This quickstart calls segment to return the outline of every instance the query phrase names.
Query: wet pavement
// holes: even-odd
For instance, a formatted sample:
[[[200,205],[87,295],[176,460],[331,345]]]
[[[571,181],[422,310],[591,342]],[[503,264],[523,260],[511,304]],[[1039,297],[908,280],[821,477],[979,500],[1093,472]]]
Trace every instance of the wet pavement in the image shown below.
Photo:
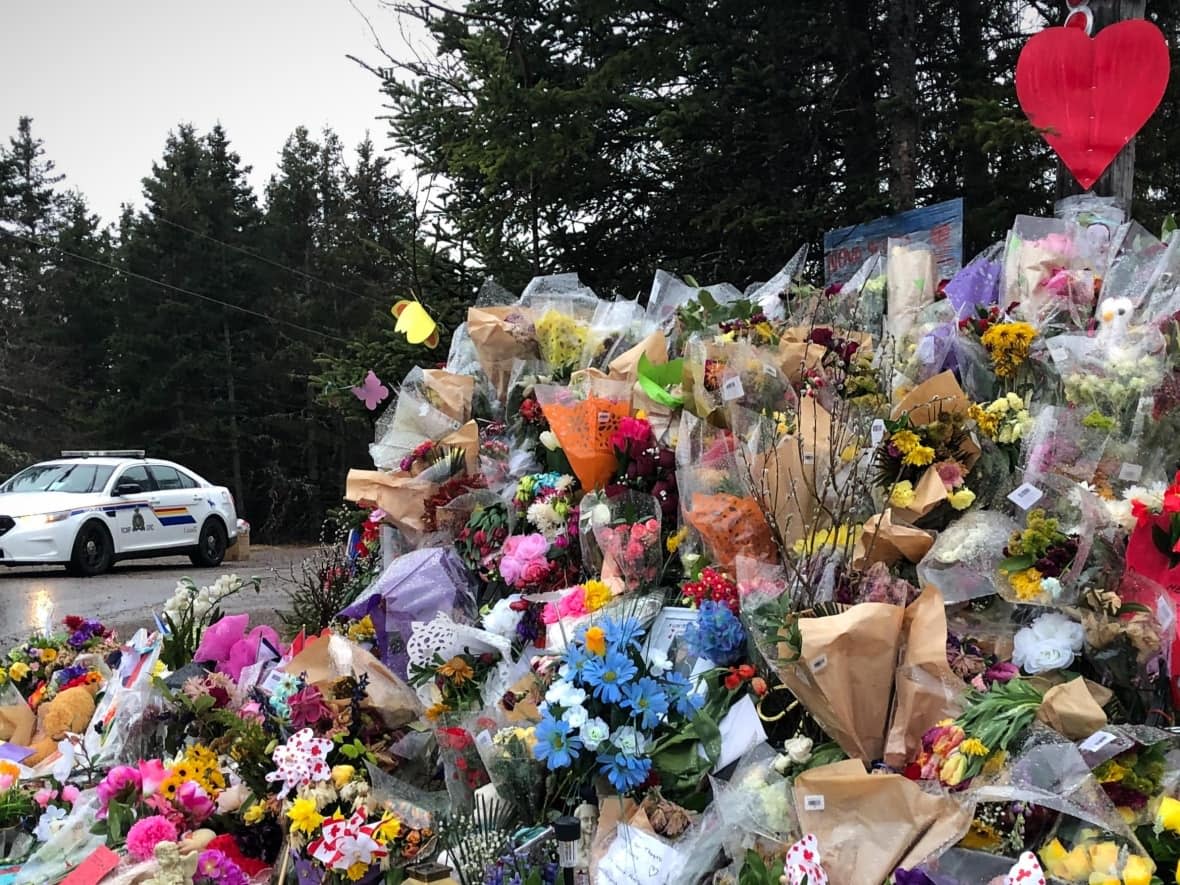
[[[37,630],[70,614],[96,618],[115,628],[121,636],[129,636],[136,628],[153,626],[152,613],[160,610],[182,577],[191,577],[199,586],[211,584],[223,573],[262,578],[262,592],[245,591],[227,600],[222,609],[228,613],[250,612],[251,622],[278,625],[278,610],[286,607],[280,578],[290,576],[291,570],[313,551],[309,548],[252,546],[246,562],[226,562],[216,569],[195,568],[185,556],[117,563],[111,573],[93,578],[73,578],[61,567],[0,568],[0,649],[5,649]]]

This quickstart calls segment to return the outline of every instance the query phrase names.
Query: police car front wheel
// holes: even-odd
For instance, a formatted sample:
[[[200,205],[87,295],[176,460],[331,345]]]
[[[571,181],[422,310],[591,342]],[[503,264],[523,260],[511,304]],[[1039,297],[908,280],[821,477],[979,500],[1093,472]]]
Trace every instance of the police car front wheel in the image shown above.
[[[91,521],[82,526],[75,539],[69,569],[74,574],[85,578],[102,574],[109,570],[113,561],[113,544],[107,529],[99,522]]]

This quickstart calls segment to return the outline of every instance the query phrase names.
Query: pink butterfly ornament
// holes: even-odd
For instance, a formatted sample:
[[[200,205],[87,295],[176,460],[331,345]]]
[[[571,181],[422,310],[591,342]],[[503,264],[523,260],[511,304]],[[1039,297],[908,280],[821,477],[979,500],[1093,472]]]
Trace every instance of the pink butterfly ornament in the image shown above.
[[[369,370],[362,384],[351,388],[354,395],[371,411],[375,410],[390,394],[389,388],[383,384],[373,370]]]
[[[822,860],[816,835],[808,834],[789,848],[784,859],[784,874],[782,878],[783,885],[828,885],[828,877],[821,865]]]
[[[1031,852],[1024,852],[1004,879],[1004,885],[1045,885],[1046,879],[1042,868],[1035,854]]]

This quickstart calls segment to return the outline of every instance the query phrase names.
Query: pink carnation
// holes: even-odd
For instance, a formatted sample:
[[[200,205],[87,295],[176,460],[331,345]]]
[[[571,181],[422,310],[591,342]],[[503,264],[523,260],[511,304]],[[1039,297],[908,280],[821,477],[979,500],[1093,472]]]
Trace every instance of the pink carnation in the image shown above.
[[[136,860],[144,861],[152,858],[157,845],[163,842],[177,842],[179,835],[176,826],[165,817],[157,815],[143,818],[132,825],[127,834],[126,841],[127,850]]]
[[[579,617],[588,614],[585,604],[585,597],[584,588],[579,586],[559,600],[558,605],[558,613],[560,617]]]

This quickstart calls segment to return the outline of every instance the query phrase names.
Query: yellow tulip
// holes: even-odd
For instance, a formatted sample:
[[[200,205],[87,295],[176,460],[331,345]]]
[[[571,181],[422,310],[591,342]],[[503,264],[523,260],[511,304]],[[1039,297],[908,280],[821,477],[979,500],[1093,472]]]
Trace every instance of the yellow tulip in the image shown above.
[[[1164,797],[1161,802],[1156,812],[1155,822],[1157,829],[1165,830],[1180,833],[1180,801],[1171,797]]]
[[[1063,878],[1073,881],[1087,882],[1092,869],[1085,845],[1076,845],[1069,853],[1064,860],[1063,867]]]
[[[1093,872],[1105,875],[1117,875],[1119,852],[1119,846],[1113,842],[1107,841],[1090,845],[1088,849],[1090,862]]]
[[[943,784],[952,787],[958,786],[964,778],[968,764],[968,758],[963,754],[956,751],[944,761],[939,772],[939,778]]]
[[[1060,841],[1055,838],[1051,842],[1044,846],[1039,853],[1040,860],[1046,871],[1054,876],[1060,876],[1063,868],[1064,861],[1068,853]]]
[[[1130,855],[1127,860],[1122,873],[1123,885],[1149,885],[1153,877],[1153,864],[1149,858],[1137,855]]]
[[[355,767],[345,764],[334,766],[331,770],[331,774],[334,785],[337,790],[340,790],[352,780],[355,774]]]

